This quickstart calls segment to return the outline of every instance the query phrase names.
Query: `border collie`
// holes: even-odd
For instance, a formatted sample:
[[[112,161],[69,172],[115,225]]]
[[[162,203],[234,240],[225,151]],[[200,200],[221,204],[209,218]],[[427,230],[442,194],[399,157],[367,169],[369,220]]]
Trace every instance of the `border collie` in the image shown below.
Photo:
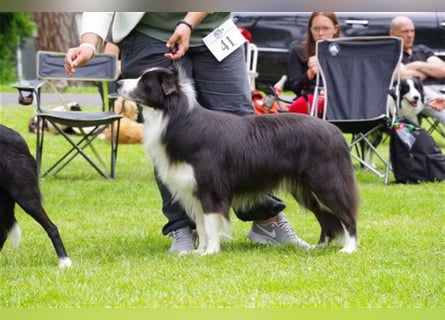
[[[47,233],[52,242],[59,260],[59,267],[70,267],[72,263],[67,254],[57,228],[49,218],[46,213],[42,205],[40,189],[38,183],[37,163],[31,154],[25,140],[15,131],[5,126],[0,125],[0,234],[0,251],[8,237],[13,245],[18,245],[21,239],[21,232],[16,220],[14,212],[14,208],[16,203],[27,213],[41,225]]]
[[[414,124],[419,125],[419,115],[424,108],[424,94],[423,85],[419,77],[414,77],[409,79],[401,79],[399,88],[394,88],[390,91],[390,95],[392,99],[390,99],[392,103],[389,110],[393,113],[395,109],[399,118],[405,118]],[[396,109],[395,106],[397,99],[397,95],[399,98],[399,104]]]
[[[351,253],[357,250],[357,219],[359,203],[359,193],[347,144],[340,130],[328,122],[305,115],[285,113],[256,116],[238,116],[206,109],[197,102],[192,81],[186,77],[181,69],[152,68],[146,71],[138,79],[119,80],[119,94],[142,105],[145,123],[144,146],[153,160],[160,178],[195,222],[199,239],[198,254],[205,255],[219,252],[221,237],[230,237],[229,211],[231,206],[235,208],[246,208],[262,201],[265,194],[280,190],[290,192],[301,205],[314,213],[321,227],[319,246],[325,246],[333,239],[342,237],[343,245],[341,252]]]
[[[398,89],[395,85],[393,87],[389,92],[387,105],[388,111],[392,114],[397,111],[397,118],[404,118],[416,125],[419,125],[419,116],[424,108],[424,96],[423,85],[419,77],[414,77],[407,79],[401,79]],[[365,161],[367,161],[371,166],[375,167],[375,155],[372,151],[369,146],[363,143],[361,146]],[[384,130],[378,130],[370,138],[372,145],[376,148],[382,142]],[[396,107],[397,97],[399,97],[399,105]]]

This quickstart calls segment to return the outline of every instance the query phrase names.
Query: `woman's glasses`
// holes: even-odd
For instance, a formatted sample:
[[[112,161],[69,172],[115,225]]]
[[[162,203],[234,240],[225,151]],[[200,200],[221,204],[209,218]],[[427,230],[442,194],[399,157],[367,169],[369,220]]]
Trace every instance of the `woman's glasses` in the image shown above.
[[[319,31],[326,32],[330,31],[334,28],[333,27],[327,26],[314,26],[316,27],[311,27],[311,31],[314,32],[321,32]]]

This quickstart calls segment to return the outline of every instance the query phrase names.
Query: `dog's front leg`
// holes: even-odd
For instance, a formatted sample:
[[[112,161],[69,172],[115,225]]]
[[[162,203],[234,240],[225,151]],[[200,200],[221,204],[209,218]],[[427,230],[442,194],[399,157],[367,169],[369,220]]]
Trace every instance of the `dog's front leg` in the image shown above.
[[[206,247],[204,252],[202,252],[202,255],[206,255],[213,254],[220,252],[220,236],[219,232],[220,228],[221,217],[219,213],[205,213],[203,218],[204,222],[204,226],[206,237]]]
[[[195,216],[196,232],[197,230],[199,244],[196,253],[202,255],[205,253],[207,246],[207,237],[205,227],[204,217],[203,214],[202,214]]]

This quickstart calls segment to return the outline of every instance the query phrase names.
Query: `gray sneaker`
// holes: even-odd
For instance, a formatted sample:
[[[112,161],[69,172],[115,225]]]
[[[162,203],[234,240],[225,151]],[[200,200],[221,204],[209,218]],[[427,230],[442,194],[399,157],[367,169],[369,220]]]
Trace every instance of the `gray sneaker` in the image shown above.
[[[170,248],[169,247],[169,252],[173,253],[184,254],[190,253],[195,247],[196,237],[197,239],[196,235],[190,227],[186,227],[170,232],[170,237],[172,237],[172,244]]]
[[[295,233],[290,224],[286,219],[284,213],[279,213],[278,218],[278,222],[271,222],[266,224],[262,224],[258,222],[253,222],[252,226],[247,235],[250,240],[262,244],[269,244],[276,245],[289,243],[294,244],[304,249],[309,249],[313,247],[298,237]]]

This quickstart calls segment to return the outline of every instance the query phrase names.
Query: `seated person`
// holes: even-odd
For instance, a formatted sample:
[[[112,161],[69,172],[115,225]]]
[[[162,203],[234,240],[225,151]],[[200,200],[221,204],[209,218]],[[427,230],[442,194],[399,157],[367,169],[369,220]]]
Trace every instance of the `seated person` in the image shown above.
[[[425,100],[425,108],[423,111],[424,114],[437,118],[443,124],[445,124],[445,109],[439,109],[434,107],[429,101],[439,95],[441,86],[436,84],[430,84],[445,78],[445,62],[435,55],[433,51],[428,47],[422,44],[414,45],[415,33],[415,29],[414,24],[410,18],[403,16],[397,16],[392,20],[389,34],[392,36],[397,36],[403,39],[403,54],[402,61],[403,65],[401,74],[402,78],[411,78],[415,76],[419,77],[423,82],[424,86]]]
[[[315,81],[318,67],[318,63],[315,54],[315,49],[316,41],[330,39],[339,37],[340,29],[336,15],[332,12],[313,12],[309,20],[305,39],[302,44],[290,50],[288,60],[288,75],[290,88],[297,96],[290,105],[289,112],[295,112],[309,114],[313,99],[313,95],[315,88]],[[318,116],[321,117],[323,112],[323,99],[320,99],[318,105]]]

